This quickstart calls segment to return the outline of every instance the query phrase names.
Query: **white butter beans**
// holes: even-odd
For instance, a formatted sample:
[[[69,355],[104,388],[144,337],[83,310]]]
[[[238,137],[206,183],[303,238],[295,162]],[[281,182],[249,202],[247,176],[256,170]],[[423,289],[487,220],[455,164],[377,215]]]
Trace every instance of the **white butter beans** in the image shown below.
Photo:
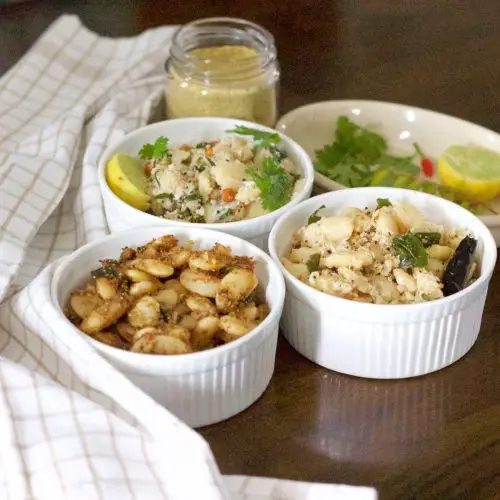
[[[349,300],[381,304],[415,303],[438,299],[443,296],[443,280],[452,279],[445,271],[455,257],[459,244],[469,233],[464,229],[446,227],[428,220],[413,205],[392,203],[387,199],[377,199],[377,207],[363,209],[352,207],[344,208],[339,215],[323,215],[321,210],[314,211],[308,219],[307,224],[293,234],[290,249],[280,258],[284,268],[296,278],[322,292]],[[464,287],[476,278],[477,269],[473,266],[474,271],[465,279]]]
[[[66,309],[66,315],[80,330],[98,341],[113,347],[139,353],[165,355],[180,355],[211,348],[236,340],[250,331],[266,318],[269,313],[267,305],[258,301],[257,296],[258,278],[254,271],[255,263],[251,257],[233,255],[230,248],[217,244],[209,249],[193,250],[193,242],[187,242],[180,246],[178,240],[172,236],[166,235],[138,248],[123,248],[117,260],[107,259],[101,261],[101,267],[91,272],[92,281],[71,293]]]

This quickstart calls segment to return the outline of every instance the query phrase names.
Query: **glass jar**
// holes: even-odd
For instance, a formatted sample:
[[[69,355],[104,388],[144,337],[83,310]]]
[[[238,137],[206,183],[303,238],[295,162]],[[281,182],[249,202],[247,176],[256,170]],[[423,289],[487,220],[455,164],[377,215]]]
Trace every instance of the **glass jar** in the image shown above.
[[[274,39],[270,32],[258,25],[242,19],[219,17],[196,20],[181,27],[174,35],[166,68],[169,80],[166,93],[166,111],[169,118],[201,116],[227,117],[251,121],[273,127],[277,118],[277,98],[279,82],[279,67]]]

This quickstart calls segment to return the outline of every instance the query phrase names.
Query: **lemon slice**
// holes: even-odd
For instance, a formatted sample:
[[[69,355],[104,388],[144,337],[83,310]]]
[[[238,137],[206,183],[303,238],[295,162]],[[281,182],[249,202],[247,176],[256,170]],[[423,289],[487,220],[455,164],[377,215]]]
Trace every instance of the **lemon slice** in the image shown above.
[[[117,153],[108,162],[106,169],[106,179],[112,191],[125,202],[140,210],[144,210],[148,208],[148,203],[150,198],[146,193],[148,180],[144,172],[143,166],[134,158],[126,154]]]
[[[440,183],[454,189],[462,194],[468,201],[487,202],[500,194],[500,153],[489,149],[477,146],[450,146],[438,160],[438,175]]]

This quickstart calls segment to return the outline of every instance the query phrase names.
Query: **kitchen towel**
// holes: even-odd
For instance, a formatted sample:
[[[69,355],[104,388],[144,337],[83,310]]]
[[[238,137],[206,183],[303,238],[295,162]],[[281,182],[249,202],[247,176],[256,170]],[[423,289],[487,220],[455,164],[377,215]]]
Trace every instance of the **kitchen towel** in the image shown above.
[[[151,29],[136,37],[111,39],[92,34],[74,16],[62,16],[46,31],[27,54],[0,81],[0,487],[0,499],[71,500],[113,499],[294,500],[344,499],[375,500],[377,492],[370,488],[221,475],[210,449],[203,438],[146,395],[96,353],[87,342],[69,328],[56,311],[50,289],[51,276],[63,258],[78,247],[108,233],[97,180],[97,161],[107,144],[151,120],[163,100],[166,78],[162,71],[174,27]]]

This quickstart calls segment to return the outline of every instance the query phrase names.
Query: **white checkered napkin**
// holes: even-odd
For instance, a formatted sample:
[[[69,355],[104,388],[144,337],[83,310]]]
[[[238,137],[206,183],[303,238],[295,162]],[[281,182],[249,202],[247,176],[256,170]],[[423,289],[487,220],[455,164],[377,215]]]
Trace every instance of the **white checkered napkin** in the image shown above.
[[[106,226],[96,178],[96,163],[105,146],[109,144],[117,130],[127,132],[146,123],[164,89],[166,79],[163,73],[163,65],[174,28],[166,27],[148,31],[135,38],[111,39],[99,37],[85,29],[76,17],[63,16],[39,39],[33,47],[0,81],[0,301],[13,291],[12,284],[17,288],[27,283],[48,263],[95,237],[106,234]]]
[[[68,500],[185,499],[219,500],[233,498],[250,500],[279,499],[368,499],[363,489],[326,485],[314,485],[256,478],[221,477],[205,440],[148,397],[96,353],[59,315],[50,294],[50,280],[60,258],[87,242],[108,232],[97,182],[96,162],[106,146],[122,134],[148,122],[163,93],[165,80],[161,69],[173,28],[158,28],[131,39],[106,40],[86,31],[75,17],[62,16],[16,66],[0,80],[0,300],[7,298],[0,307],[0,499]],[[24,286],[16,295],[13,291]]]

